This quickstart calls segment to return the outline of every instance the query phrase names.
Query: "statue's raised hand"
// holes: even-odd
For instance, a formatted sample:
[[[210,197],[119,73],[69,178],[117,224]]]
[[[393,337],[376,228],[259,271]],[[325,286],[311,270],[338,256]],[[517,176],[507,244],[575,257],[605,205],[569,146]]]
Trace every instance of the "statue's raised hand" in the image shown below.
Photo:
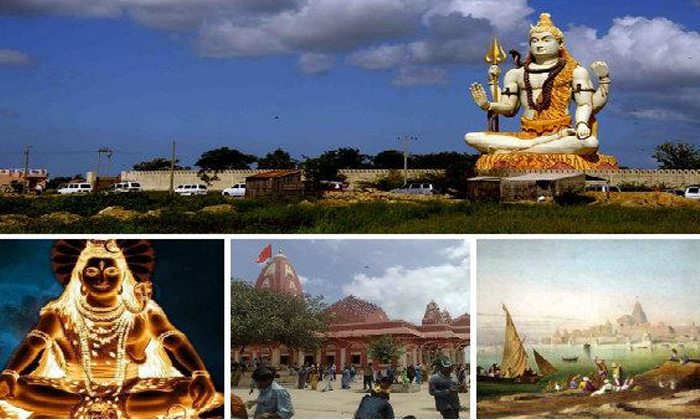
[[[15,390],[17,385],[17,381],[13,375],[7,374],[3,374],[0,378],[0,399],[4,399],[8,397],[15,397]]]
[[[207,375],[198,375],[200,376],[195,376],[189,386],[189,394],[193,401],[192,405],[194,409],[199,410],[212,400],[215,394],[215,388],[209,376]]]
[[[151,282],[146,281],[137,284],[134,288],[134,294],[139,305],[139,312],[143,311],[152,297],[153,290]]]
[[[490,105],[485,91],[482,85],[478,83],[473,83],[470,87],[470,92],[473,99],[479,108],[484,110],[488,110],[489,106]]]
[[[609,70],[608,66],[605,62],[601,61],[595,61],[590,66],[593,71],[598,77],[600,79],[609,77]]]

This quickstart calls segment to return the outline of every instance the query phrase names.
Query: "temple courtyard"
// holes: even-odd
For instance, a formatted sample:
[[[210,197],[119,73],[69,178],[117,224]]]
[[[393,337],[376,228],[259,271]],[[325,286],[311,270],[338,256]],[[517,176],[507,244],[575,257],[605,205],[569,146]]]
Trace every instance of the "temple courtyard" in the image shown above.
[[[309,389],[300,390],[296,388],[294,384],[282,384],[290,393],[295,411],[294,418],[353,418],[361,399],[365,394],[361,392],[362,385],[361,378],[356,378],[350,390],[344,390],[340,388],[339,376],[333,385],[334,390],[327,392],[313,391]],[[434,398],[428,394],[428,383],[423,383],[419,392],[411,393],[392,393],[390,401],[393,407],[395,418],[401,418],[411,415],[417,418],[442,418],[439,412],[435,410]],[[460,393],[460,401],[462,405],[461,418],[469,418],[469,393]],[[249,388],[233,388],[233,393],[247,401],[257,397],[257,390],[252,395],[248,395]],[[248,409],[249,417],[253,417],[255,408]]]

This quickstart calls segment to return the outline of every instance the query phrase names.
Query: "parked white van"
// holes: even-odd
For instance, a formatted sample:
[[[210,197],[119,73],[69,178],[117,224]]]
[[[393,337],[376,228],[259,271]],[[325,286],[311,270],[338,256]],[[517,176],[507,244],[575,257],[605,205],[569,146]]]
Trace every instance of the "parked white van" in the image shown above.
[[[177,186],[174,191],[176,193],[182,196],[202,195],[206,195],[208,191],[206,184],[183,184]]]
[[[91,184],[87,183],[70,183],[58,189],[57,192],[60,194],[87,194],[93,191]]]
[[[125,182],[116,183],[111,186],[108,191],[110,193],[136,192],[142,192],[143,190],[141,186],[138,182],[128,181],[123,181]]]
[[[691,186],[686,189],[684,196],[687,197],[685,198],[696,200],[700,200],[700,186]]]

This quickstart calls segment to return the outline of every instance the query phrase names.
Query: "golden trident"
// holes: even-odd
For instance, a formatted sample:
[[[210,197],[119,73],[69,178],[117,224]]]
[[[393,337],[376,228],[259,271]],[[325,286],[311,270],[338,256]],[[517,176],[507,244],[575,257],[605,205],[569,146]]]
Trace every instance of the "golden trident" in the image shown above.
[[[507,56],[502,47],[499,43],[497,38],[494,37],[492,44],[488,48],[487,52],[484,57],[485,61],[493,66],[497,66],[505,62]],[[498,83],[499,75],[489,72],[490,81],[489,82],[494,102],[499,102],[499,88]],[[489,131],[499,132],[499,127],[498,114],[489,110],[488,115],[488,119]]]

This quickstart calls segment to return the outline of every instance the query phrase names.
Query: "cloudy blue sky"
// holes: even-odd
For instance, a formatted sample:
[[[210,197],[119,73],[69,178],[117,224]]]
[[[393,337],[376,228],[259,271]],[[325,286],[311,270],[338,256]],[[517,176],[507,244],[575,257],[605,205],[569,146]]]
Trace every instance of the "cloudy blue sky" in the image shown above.
[[[477,247],[477,287],[478,337],[480,344],[502,339],[505,320],[500,304],[506,304],[522,336],[536,338],[552,334],[556,328],[579,328],[602,324],[608,320],[614,323],[619,316],[632,313],[634,303],[638,298],[651,323],[663,322],[667,325],[687,325],[691,322],[700,323],[697,299],[700,293],[700,241],[696,240],[479,240]]]
[[[327,304],[331,304],[351,294],[357,297],[380,305],[391,319],[404,319],[408,321],[419,323],[423,316],[427,303],[432,299],[443,309],[447,309],[455,317],[469,311],[469,243],[461,240],[419,240],[397,239],[375,240],[322,240],[232,240],[232,277],[254,283],[265,264],[255,264],[259,251],[269,244],[273,245],[273,255],[282,250],[297,271],[305,292],[315,296],[323,295]]]
[[[27,144],[33,145],[31,166],[47,167],[55,175],[82,172],[96,166],[98,147],[110,147],[116,151],[112,171],[130,168],[133,163],[169,154],[169,142],[177,139],[179,159],[190,166],[205,150],[224,145],[259,155],[281,146],[299,157],[346,145],[371,153],[398,147],[397,135],[408,134],[420,137],[411,150],[419,153],[445,150],[468,151],[462,140],[464,132],[484,129],[485,117],[466,95],[471,81],[485,81],[484,48],[494,34],[508,47],[523,49],[528,27],[542,11],[548,11],[567,34],[567,45],[585,67],[597,58],[609,62],[613,80],[611,102],[601,115],[602,152],[615,154],[624,166],[655,167],[651,154],[656,143],[680,139],[699,145],[700,125],[695,121],[700,107],[700,0],[564,2],[549,0],[1,0],[0,13],[0,167],[22,167],[21,149]]]

